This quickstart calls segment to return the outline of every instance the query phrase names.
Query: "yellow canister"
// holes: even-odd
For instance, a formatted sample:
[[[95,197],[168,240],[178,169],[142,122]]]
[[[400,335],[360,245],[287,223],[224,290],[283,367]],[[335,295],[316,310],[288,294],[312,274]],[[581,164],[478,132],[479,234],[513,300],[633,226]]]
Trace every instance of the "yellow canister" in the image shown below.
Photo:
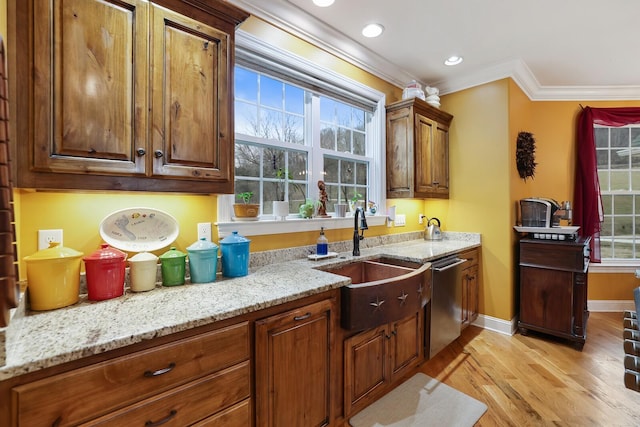
[[[79,288],[81,261],[83,253],[60,246],[58,242],[51,242],[49,248],[37,252],[24,258],[27,265],[27,275],[30,309],[38,311],[55,309],[71,305],[77,302],[79,297]]]

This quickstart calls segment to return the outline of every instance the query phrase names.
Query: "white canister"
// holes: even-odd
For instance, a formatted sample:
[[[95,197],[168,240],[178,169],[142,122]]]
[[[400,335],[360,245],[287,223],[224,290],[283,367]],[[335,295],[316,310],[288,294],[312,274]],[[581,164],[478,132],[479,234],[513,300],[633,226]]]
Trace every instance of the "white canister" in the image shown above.
[[[151,253],[147,252],[142,252],[137,254],[128,260],[130,267],[130,289],[135,292],[149,291],[155,288],[157,275],[158,263],[158,257]]]

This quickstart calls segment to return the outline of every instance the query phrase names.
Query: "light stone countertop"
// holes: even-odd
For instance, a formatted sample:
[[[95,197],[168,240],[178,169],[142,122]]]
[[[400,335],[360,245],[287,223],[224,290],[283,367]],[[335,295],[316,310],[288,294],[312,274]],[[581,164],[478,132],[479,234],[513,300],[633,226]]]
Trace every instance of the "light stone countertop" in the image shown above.
[[[153,290],[141,293],[126,292],[122,297],[93,303],[82,296],[79,303],[62,309],[40,312],[19,309],[4,332],[6,336],[6,363],[0,367],[0,381],[9,378],[158,337],[164,336],[287,302],[349,284],[349,279],[316,269],[323,266],[347,263],[356,259],[370,258],[382,254],[423,263],[467,249],[480,246],[480,235],[473,233],[457,233],[445,232],[443,241],[424,241],[418,233],[409,233],[402,237],[374,237],[361,241],[361,257],[351,256],[351,242],[338,242],[330,245],[329,250],[339,252],[339,257],[316,261],[308,260],[306,255],[312,252],[313,247],[255,253],[251,253],[250,274],[244,277],[229,279],[218,276],[215,282],[171,287],[158,286]]]

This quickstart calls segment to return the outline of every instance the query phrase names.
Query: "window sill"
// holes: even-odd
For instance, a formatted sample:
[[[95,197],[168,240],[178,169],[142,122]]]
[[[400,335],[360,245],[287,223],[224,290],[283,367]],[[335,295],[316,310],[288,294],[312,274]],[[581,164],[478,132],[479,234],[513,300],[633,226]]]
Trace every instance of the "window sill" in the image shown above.
[[[222,222],[215,223],[218,229],[218,234],[220,239],[230,235],[232,231],[236,231],[243,236],[249,236],[279,234],[310,231],[317,231],[323,226],[325,230],[338,229],[348,229],[354,227],[354,219],[352,215],[344,218],[319,218],[305,219],[292,217],[285,220],[264,219],[264,220],[244,222],[240,221]],[[376,215],[366,217],[368,227],[385,225],[387,217],[383,215]]]
[[[590,273],[631,273],[636,274],[640,267],[640,260],[635,260],[631,261],[604,261],[601,263],[590,263],[588,271]]]

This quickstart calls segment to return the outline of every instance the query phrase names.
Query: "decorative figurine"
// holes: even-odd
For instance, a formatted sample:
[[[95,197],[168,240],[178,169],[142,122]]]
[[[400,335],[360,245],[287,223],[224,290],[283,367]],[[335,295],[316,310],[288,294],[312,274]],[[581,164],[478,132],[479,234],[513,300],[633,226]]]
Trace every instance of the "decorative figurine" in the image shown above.
[[[326,213],[326,206],[328,199],[325,182],[321,180],[318,181],[319,195],[318,217],[327,218],[331,217]]]

